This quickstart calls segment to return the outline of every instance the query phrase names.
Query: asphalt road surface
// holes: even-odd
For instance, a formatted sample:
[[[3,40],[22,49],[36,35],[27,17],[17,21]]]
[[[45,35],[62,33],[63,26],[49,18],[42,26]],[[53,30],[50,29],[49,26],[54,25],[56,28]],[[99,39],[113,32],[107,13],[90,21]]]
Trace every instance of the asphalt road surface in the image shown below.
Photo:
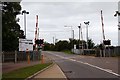
[[[86,56],[71,54],[66,54],[61,52],[57,52],[43,51],[42,53],[51,59],[56,63],[59,65],[59,66],[63,71],[66,76],[69,80],[76,80],[74,79],[81,80],[91,80],[89,79],[94,80],[119,80],[120,75],[119,73],[118,64],[119,60],[115,57],[103,57],[99,58],[101,57]]]

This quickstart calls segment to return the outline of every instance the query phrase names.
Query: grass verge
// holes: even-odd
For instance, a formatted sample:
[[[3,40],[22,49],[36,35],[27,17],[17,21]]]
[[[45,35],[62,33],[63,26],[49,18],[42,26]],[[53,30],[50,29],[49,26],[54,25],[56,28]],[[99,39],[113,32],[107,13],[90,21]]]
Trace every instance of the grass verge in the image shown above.
[[[61,51],[67,54],[74,54],[69,50],[63,50],[65,51]]]
[[[2,80],[20,80],[18,79],[23,80],[37,72],[43,69],[52,64],[53,63],[46,63],[44,64],[39,64],[32,66],[22,68],[12,71],[8,73],[4,73],[2,76]]]

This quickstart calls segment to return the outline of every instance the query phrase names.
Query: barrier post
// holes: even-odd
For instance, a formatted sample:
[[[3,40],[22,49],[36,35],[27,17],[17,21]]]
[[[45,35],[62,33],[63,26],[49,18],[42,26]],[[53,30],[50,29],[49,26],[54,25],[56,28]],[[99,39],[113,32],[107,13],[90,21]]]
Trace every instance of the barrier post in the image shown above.
[[[27,59],[28,64],[30,64],[30,57],[28,49],[26,49]]]

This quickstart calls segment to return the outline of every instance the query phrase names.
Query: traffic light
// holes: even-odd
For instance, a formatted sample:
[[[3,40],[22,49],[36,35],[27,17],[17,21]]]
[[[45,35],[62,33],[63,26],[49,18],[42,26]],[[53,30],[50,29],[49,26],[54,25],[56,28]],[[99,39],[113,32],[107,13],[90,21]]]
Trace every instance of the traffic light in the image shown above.
[[[37,44],[43,44],[43,40],[45,39],[38,39],[34,42]]]
[[[111,45],[111,40],[103,40],[103,43],[106,45]]]
[[[39,43],[42,44],[43,44],[43,39],[40,39]]]

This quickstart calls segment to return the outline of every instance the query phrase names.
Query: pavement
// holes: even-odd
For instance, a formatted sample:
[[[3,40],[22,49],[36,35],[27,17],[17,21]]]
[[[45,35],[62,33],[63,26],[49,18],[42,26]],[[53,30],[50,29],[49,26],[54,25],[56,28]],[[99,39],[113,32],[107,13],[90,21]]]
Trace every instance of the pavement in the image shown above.
[[[32,78],[33,80],[37,78],[37,79],[44,78],[44,79],[47,78],[62,78],[60,79],[64,78],[64,80],[67,80],[66,76],[64,74],[61,69],[57,64],[53,63],[53,65],[48,68],[44,69],[46,70],[40,71],[40,73],[34,74],[34,77]],[[2,65],[2,69],[3,73],[5,73],[18,69],[23,67],[32,66],[38,64],[42,63],[40,62],[42,61],[31,61],[29,65],[27,62],[26,60],[26,62],[22,62],[12,63],[3,63]],[[53,61],[49,58],[50,57],[45,56],[44,57],[44,63],[48,63]]]
[[[57,64],[54,64],[53,66],[47,69],[34,77],[34,79],[37,78],[37,79],[46,78],[67,78],[66,77],[60,68]],[[67,80],[68,79],[66,79],[66,80]]]

